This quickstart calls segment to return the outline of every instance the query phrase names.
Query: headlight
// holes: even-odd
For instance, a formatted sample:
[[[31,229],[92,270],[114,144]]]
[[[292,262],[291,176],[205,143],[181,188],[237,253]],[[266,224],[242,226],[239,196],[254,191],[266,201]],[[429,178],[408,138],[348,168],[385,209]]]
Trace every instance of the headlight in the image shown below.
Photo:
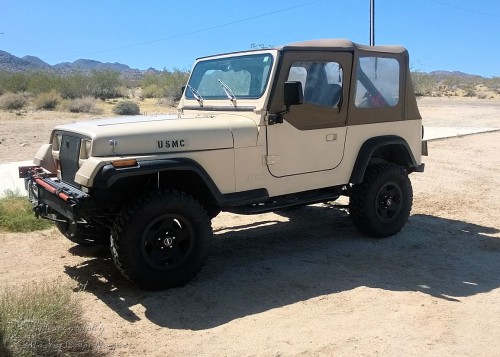
[[[83,160],[90,158],[92,146],[92,141],[90,140],[85,139],[81,139],[80,152],[80,159]]]
[[[60,151],[60,149],[62,142],[62,134],[56,134],[53,138],[52,146],[52,150],[55,151]]]

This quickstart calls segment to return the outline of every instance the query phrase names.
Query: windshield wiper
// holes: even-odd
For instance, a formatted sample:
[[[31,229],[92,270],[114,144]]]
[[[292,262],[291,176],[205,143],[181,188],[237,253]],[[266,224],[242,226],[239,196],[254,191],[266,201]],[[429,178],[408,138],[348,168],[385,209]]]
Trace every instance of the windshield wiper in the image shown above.
[[[187,84],[187,86],[190,90],[195,98],[199,103],[202,108],[203,106],[203,98],[196,89],[191,86],[192,85]]]
[[[220,79],[218,79],[218,80],[222,86],[223,89],[227,96],[231,101],[234,104],[232,105],[236,105],[236,97],[230,87]]]

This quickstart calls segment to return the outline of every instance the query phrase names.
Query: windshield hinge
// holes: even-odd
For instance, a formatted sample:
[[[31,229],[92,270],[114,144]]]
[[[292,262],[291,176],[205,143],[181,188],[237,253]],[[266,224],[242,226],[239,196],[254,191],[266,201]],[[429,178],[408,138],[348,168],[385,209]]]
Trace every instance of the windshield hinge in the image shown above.
[[[280,114],[271,114],[273,115],[269,115],[267,121],[268,125],[272,125],[279,124],[283,123],[283,116]]]

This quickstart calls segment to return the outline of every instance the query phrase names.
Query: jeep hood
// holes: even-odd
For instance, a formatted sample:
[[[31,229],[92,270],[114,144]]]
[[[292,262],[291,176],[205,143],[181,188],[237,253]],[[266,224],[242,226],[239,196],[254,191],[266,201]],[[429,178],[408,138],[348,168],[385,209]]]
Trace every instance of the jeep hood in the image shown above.
[[[74,134],[92,139],[92,156],[114,156],[137,155],[220,149],[255,146],[257,141],[258,129],[254,121],[241,115],[223,114],[204,116],[179,117],[175,115],[153,116],[134,116],[104,119],[69,124],[56,127],[53,131],[63,131],[65,135]]]

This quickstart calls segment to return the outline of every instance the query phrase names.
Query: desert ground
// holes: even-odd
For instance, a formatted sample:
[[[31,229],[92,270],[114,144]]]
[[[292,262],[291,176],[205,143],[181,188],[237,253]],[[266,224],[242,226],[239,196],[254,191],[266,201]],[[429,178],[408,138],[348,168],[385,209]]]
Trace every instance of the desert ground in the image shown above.
[[[289,211],[251,216],[239,216],[223,213],[213,220],[214,238],[212,255],[201,273],[186,286],[161,292],[144,292],[125,280],[114,267],[107,249],[79,247],[66,240],[54,229],[26,234],[0,233],[0,281],[13,284],[45,279],[59,279],[71,286],[85,311],[85,317],[102,350],[113,356],[334,356],[496,356],[500,353],[500,131],[431,141],[424,174],[411,174],[414,191],[414,203],[410,219],[402,231],[393,237],[380,240],[364,238],[352,226],[342,201],[311,206]],[[0,162],[30,159],[40,144],[46,141],[54,124],[81,120],[82,116],[45,112],[21,115],[3,113],[0,122]],[[500,100],[445,98],[423,98],[418,102],[426,126],[433,127],[500,127]]]

